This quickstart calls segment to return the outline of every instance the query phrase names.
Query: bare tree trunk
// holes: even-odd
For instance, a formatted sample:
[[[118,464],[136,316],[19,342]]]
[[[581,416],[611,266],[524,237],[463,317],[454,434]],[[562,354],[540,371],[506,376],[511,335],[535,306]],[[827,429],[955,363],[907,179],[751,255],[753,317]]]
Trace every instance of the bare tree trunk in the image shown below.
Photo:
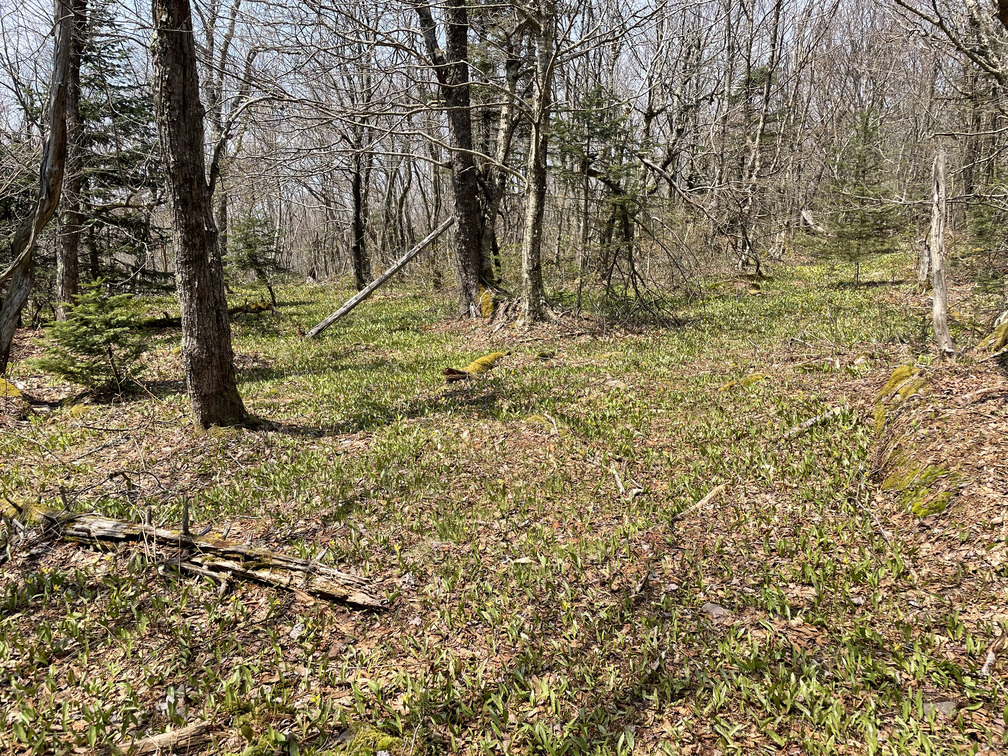
[[[79,110],[80,98],[80,65],[86,25],[87,0],[72,0],[73,29],[67,87],[66,114],[67,146],[66,169],[63,194],[63,209],[60,220],[60,233],[56,243],[56,318],[64,321],[66,314],[66,304],[70,303],[79,290],[79,251],[81,231],[83,220],[81,192],[83,184],[83,121]]]
[[[499,277],[500,271],[494,273],[492,264],[495,259],[499,262],[496,226],[506,185],[507,175],[502,166],[507,163],[518,119],[515,115],[515,97],[521,70],[521,61],[513,49],[513,42],[509,34],[504,40],[504,49],[507,55],[504,65],[505,71],[505,82],[502,94],[503,98],[498,123],[494,163],[487,168],[487,184],[489,191],[481,242],[485,278],[493,280]]]
[[[941,356],[946,358],[954,356],[955,348],[949,333],[947,318],[947,294],[944,264],[945,252],[945,230],[947,218],[945,170],[945,152],[940,148],[935,159],[933,173],[933,203],[929,243],[932,274],[932,289],[933,307],[932,314],[933,328],[937,345]]]
[[[537,19],[535,90],[532,111],[532,129],[528,159],[524,234],[522,246],[522,277],[523,315],[527,322],[541,321],[547,313],[542,274],[541,251],[543,234],[543,222],[547,183],[547,153],[553,67],[553,53],[555,38],[555,14],[552,2],[545,0],[541,4]]]
[[[442,52],[438,39],[437,31],[427,0],[414,0],[414,8],[419,18],[427,52],[439,82],[446,109],[452,153],[451,162],[453,192],[455,201],[456,234],[454,259],[459,289],[459,312],[461,316],[475,318],[481,316],[480,303],[481,278],[484,271],[481,240],[482,217],[478,171],[473,154],[468,57],[468,18],[466,0],[448,0],[444,6],[445,26],[445,48]]]
[[[365,187],[366,170],[364,164],[364,158],[358,150],[354,157],[354,164],[351,184],[353,209],[351,255],[356,289],[361,292],[372,279],[372,273],[370,257],[366,248],[367,212],[367,201]]]
[[[53,69],[50,90],[49,113],[49,134],[41,157],[39,195],[33,217],[18,228],[10,246],[13,262],[0,276],[0,286],[7,285],[0,308],[0,374],[6,372],[11,347],[21,313],[30,293],[33,277],[33,252],[38,236],[48,223],[58,207],[62,186],[66,156],[66,107],[74,18],[66,0],[55,0],[54,7],[55,30]]]
[[[183,338],[182,349],[187,385],[197,428],[242,423],[247,417],[236,383],[229,319],[223,281],[222,262],[205,169],[203,108],[200,102],[191,13],[188,0],[152,0],[153,37],[152,52],[156,118],[167,180],[167,202],[172,221]]]

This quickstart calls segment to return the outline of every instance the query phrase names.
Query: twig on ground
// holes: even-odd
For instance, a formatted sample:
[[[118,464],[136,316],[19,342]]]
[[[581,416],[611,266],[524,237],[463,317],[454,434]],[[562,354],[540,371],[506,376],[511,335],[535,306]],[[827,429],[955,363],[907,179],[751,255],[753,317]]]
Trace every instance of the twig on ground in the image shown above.
[[[728,484],[720,484],[712,490],[696,503],[678,513],[671,518],[670,525],[678,521],[688,514],[696,510],[701,509],[708,504],[714,501],[726,488]]]

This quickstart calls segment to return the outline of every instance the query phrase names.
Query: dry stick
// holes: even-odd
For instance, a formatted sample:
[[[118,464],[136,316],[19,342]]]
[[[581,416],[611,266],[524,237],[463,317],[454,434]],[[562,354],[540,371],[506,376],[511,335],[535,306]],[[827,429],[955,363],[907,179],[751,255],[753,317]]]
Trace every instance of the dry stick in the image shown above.
[[[722,493],[728,484],[720,484],[703,497],[701,500],[673,516],[670,521],[671,524],[676,522],[692,511],[700,509],[710,503]]]
[[[437,238],[455,222],[455,218],[451,217],[439,226],[395,263],[379,277],[345,303],[334,313],[307,332],[305,338],[314,338],[327,328],[341,319],[389,280],[421,251]]]
[[[183,753],[200,746],[210,740],[212,725],[204,721],[199,721],[180,729],[149,737],[120,746],[121,750],[135,756],[146,754],[171,753]]]

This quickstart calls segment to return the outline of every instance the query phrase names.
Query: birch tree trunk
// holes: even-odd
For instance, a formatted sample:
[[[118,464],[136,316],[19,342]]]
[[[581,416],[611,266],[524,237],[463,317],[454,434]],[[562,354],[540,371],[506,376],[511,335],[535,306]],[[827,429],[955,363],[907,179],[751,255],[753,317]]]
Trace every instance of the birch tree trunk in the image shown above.
[[[489,188],[489,196],[485,210],[484,227],[481,241],[484,270],[484,277],[492,280],[500,275],[494,276],[492,262],[496,260],[499,264],[499,251],[497,241],[496,226],[506,186],[507,175],[502,166],[507,163],[518,119],[515,115],[515,100],[518,81],[521,73],[521,61],[515,52],[512,38],[513,30],[506,35],[503,47],[507,56],[504,64],[505,76],[504,90],[501,94],[503,99],[499,116],[495,149],[495,162],[486,169],[486,184]]]
[[[33,252],[38,236],[52,218],[58,206],[61,194],[66,157],[66,104],[71,56],[74,17],[66,0],[54,0],[54,58],[48,110],[48,135],[41,158],[39,195],[33,217],[21,225],[16,231],[10,247],[13,262],[0,275],[0,287],[6,286],[0,306],[0,374],[6,372],[12,343],[21,313],[30,293],[33,279]]]
[[[199,97],[197,66],[189,0],[152,0],[153,39],[152,50],[155,111],[166,176],[166,192],[176,257],[176,273],[182,325],[182,352],[195,426],[241,424],[247,416],[236,384],[229,317],[225,296],[221,255],[206,174],[204,151],[204,110]]]
[[[932,218],[929,238],[930,260],[932,272],[932,319],[935,338],[941,357],[948,358],[954,356],[955,348],[949,333],[947,317],[947,293],[944,263],[945,259],[945,231],[947,219],[945,169],[945,152],[940,148],[935,159],[933,171]]]

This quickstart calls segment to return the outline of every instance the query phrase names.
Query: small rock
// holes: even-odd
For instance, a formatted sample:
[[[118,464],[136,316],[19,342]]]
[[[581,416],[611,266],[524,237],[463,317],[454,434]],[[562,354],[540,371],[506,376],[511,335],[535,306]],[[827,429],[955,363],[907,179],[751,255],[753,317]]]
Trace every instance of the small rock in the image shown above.
[[[295,641],[299,639],[304,632],[305,628],[304,624],[300,621],[294,625],[290,632],[290,637]]]
[[[389,752],[385,750],[381,750],[376,753],[376,756],[390,756]]]
[[[707,602],[700,608],[700,612],[704,614],[712,619],[716,619],[727,616],[730,613],[724,607],[716,603]]]
[[[932,713],[940,714],[946,717],[952,717],[957,709],[955,701],[940,701],[938,702],[925,702],[923,705],[923,711],[925,715]]]

